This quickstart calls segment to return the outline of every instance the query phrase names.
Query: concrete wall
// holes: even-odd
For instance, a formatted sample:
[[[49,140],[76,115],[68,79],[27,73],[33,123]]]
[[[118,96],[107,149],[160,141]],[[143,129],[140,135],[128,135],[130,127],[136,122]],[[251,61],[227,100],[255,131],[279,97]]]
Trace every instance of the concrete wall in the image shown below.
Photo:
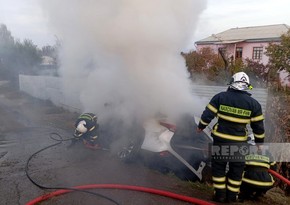
[[[64,94],[61,89],[61,80],[59,77],[45,76],[35,76],[23,75],[19,75],[19,84],[20,90],[36,98],[44,100],[48,100],[50,101],[57,106],[62,107],[73,112],[78,112],[78,114],[81,110],[81,104],[78,95],[72,93],[71,97],[64,95]]]
[[[60,78],[56,77],[46,76],[37,76],[19,75],[19,80],[20,90],[36,98],[44,100],[49,100],[57,106],[62,107],[71,111],[75,111],[80,112],[81,110],[81,104],[78,95],[72,93],[70,97],[64,95],[61,89],[61,82]],[[193,85],[193,93],[198,96],[204,99],[206,103],[204,106],[206,106],[208,102],[213,96],[219,92],[224,91],[228,88],[225,86],[215,86],[197,85]],[[254,98],[259,101],[262,107],[264,114],[266,110],[268,91],[268,89],[254,88],[251,92]]]

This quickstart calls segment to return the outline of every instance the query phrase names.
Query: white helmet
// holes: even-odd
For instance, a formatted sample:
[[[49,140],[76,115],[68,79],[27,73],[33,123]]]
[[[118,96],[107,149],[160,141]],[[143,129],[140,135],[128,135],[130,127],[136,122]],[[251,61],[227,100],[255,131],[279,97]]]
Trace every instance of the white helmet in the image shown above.
[[[79,122],[77,126],[75,131],[75,135],[80,136],[87,132],[88,129],[85,127],[86,123],[86,122],[87,121],[83,120]]]
[[[247,74],[243,72],[238,72],[233,75],[231,80],[229,84],[230,88],[232,88],[236,90],[241,90],[241,91],[245,90],[252,89],[252,87],[250,83],[249,78]]]

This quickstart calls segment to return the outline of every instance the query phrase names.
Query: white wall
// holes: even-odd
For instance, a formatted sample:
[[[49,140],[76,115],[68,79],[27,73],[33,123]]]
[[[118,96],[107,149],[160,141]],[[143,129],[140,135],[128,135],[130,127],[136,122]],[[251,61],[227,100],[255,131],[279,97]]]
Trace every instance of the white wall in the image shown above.
[[[36,98],[44,100],[49,100],[56,105],[72,111],[81,112],[81,105],[79,95],[70,93],[71,97],[67,97],[63,93],[61,87],[61,78],[57,77],[45,76],[39,76],[19,75],[19,82],[20,90]],[[219,92],[227,90],[227,86],[214,86],[198,85],[194,84],[192,90],[195,95],[199,96],[205,100],[205,106],[213,96]],[[252,93],[254,98],[259,101],[262,107],[264,114],[266,110],[267,99],[268,95],[268,90],[260,88],[255,88],[248,92]]]
[[[81,104],[78,95],[74,95],[76,96],[69,99],[63,93],[61,87],[61,80],[59,77],[45,76],[35,76],[23,75],[19,75],[19,84],[20,90],[36,98],[44,100],[48,100],[50,101],[57,106],[62,107],[73,112],[77,112],[80,113],[81,111]]]

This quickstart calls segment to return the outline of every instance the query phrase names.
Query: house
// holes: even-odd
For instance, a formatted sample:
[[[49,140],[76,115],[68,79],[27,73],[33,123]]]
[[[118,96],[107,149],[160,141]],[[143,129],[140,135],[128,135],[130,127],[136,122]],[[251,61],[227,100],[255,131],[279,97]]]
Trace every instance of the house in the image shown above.
[[[42,60],[39,66],[37,67],[39,67],[38,74],[41,75],[57,75],[57,64],[55,59],[49,56],[42,56]]]
[[[223,52],[228,59],[226,60],[246,59],[250,59],[266,65],[269,59],[265,54],[266,48],[270,43],[279,43],[281,40],[281,35],[286,33],[290,28],[287,24],[276,24],[274,25],[258,26],[250,27],[232,28],[223,32],[215,34],[201,40],[195,42],[197,51],[205,47],[209,47],[213,49],[217,54],[219,49]],[[284,79],[287,74],[281,72],[279,77]]]
[[[218,52],[218,48],[222,48],[226,53],[228,57],[232,57],[234,60],[238,58],[246,59],[247,58],[261,62],[259,63],[268,64],[268,57],[263,53],[267,50],[264,49],[271,43],[279,43],[281,35],[287,32],[290,28],[287,24],[277,24],[276,25],[260,26],[250,27],[232,28],[217,34],[213,34],[206,38],[195,42],[197,51],[204,47],[211,47],[214,51]]]

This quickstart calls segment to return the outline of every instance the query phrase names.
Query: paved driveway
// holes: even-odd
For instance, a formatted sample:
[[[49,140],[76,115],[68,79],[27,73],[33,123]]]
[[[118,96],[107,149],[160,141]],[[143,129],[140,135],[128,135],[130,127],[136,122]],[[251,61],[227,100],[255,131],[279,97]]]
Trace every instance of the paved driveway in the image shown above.
[[[72,126],[77,115],[53,106],[49,102],[39,101],[6,86],[1,85],[0,88],[0,122],[1,126],[0,141],[0,194],[1,204],[13,205],[16,204],[24,204],[37,197],[54,190],[42,190],[31,183],[25,175],[25,166],[28,158],[37,151],[49,145],[57,143],[48,137],[51,132],[56,132],[64,137],[71,137]],[[206,199],[210,197],[200,192],[192,189],[189,183],[182,181],[174,176],[170,175],[165,175],[153,170],[147,168],[142,163],[124,164],[108,151],[92,150],[87,149],[80,145],[67,149],[68,142],[63,142],[62,144],[55,146],[40,153],[31,160],[29,166],[29,172],[32,178],[42,185],[50,187],[60,187],[75,186],[87,184],[122,184],[148,187],[165,190],[189,196],[197,196]],[[150,194],[132,191],[128,191],[113,189],[98,189],[93,191],[107,196],[115,200],[121,204],[132,205],[165,204],[169,205],[188,204],[188,203]],[[71,193],[51,199],[41,204],[114,204],[109,201],[96,196],[77,192],[79,193]]]

